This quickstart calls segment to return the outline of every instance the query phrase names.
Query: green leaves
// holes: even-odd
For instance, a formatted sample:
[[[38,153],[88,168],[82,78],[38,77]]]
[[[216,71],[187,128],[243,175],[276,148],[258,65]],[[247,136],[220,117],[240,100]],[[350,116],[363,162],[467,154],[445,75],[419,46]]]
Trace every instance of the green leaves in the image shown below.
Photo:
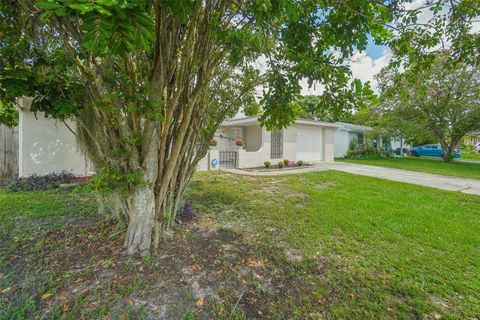
[[[17,125],[18,121],[18,112],[15,106],[15,103],[13,102],[4,101],[0,100],[0,123],[9,127],[13,127]]]
[[[469,0],[452,1],[448,0],[435,0],[423,3],[413,3],[408,11],[401,2],[395,12],[395,18],[392,23],[396,28],[398,36],[389,43],[398,60],[406,64],[418,64],[430,61],[435,54],[445,50],[450,50],[452,60],[473,64],[479,64],[480,58],[480,36],[478,31],[475,35],[471,27],[480,14],[480,2]]]
[[[109,53],[121,55],[137,50],[148,50],[155,39],[153,18],[145,11],[146,6],[144,1],[110,0],[99,0],[94,2],[87,0],[71,0],[61,1],[47,0],[36,2],[37,7],[46,11],[43,15],[44,19],[49,19],[53,16],[57,16],[78,17],[82,19],[81,25],[84,36],[82,46],[93,54],[99,56]]]
[[[390,68],[383,70],[379,77],[381,96],[379,110],[389,127],[395,127],[402,130],[408,130],[407,134],[409,139],[419,140],[426,136],[434,136],[434,142],[441,142],[443,146],[451,143],[455,145],[466,132],[478,129],[480,121],[480,70],[477,66],[452,62],[451,57],[444,53],[435,55],[430,63],[422,63],[413,65],[403,72]]]

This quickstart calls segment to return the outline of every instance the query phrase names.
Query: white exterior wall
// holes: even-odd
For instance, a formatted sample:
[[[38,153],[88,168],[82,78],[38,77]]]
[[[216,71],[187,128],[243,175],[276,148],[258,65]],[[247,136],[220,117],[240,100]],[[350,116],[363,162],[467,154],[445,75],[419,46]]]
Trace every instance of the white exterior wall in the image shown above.
[[[238,138],[244,139],[243,129],[239,127],[220,127],[214,135],[214,139],[218,142],[217,146],[219,150],[236,150],[238,147],[234,144],[234,140]]]
[[[251,152],[257,151],[261,148],[262,144],[262,127],[258,126],[249,126],[243,128],[244,135],[245,149],[246,151]]]
[[[325,127],[324,129],[323,127],[323,154],[322,161],[326,161],[329,162],[334,161],[335,145],[335,136],[336,128]]]
[[[340,158],[345,156],[348,149],[350,140],[349,139],[349,132],[342,129],[340,129],[335,132],[334,139],[334,157],[336,158]]]
[[[271,139],[270,132],[267,132],[265,128],[258,126],[260,129],[260,135],[262,143],[260,148],[253,152],[249,152],[245,149],[238,150],[238,168],[248,168],[262,166],[264,165],[264,161],[270,161],[274,163],[270,158],[270,145]]]
[[[296,125],[297,135],[297,151],[296,160],[311,161],[321,161],[323,158],[323,139],[323,128],[316,126],[300,125]]]
[[[297,139],[297,125],[293,126],[292,126],[285,128],[287,129],[283,129],[283,155],[282,159],[277,159],[277,162],[283,159],[287,159],[292,161],[296,161],[297,159],[297,146],[298,148]],[[272,132],[268,132],[269,136]]]
[[[218,170],[219,168],[219,151],[216,149],[209,149],[211,150],[207,151],[207,155],[198,162],[197,167],[197,171],[203,171]],[[216,160],[216,166],[213,166],[213,161]]]
[[[44,117],[43,113],[37,113],[37,119],[32,112],[25,110],[19,110],[19,176],[24,177],[34,174],[42,175],[54,172],[60,172],[64,170],[73,174],[84,176],[92,173],[85,156],[80,151],[77,145],[75,136],[71,132],[64,123]],[[65,122],[75,131],[75,123],[71,121]]]

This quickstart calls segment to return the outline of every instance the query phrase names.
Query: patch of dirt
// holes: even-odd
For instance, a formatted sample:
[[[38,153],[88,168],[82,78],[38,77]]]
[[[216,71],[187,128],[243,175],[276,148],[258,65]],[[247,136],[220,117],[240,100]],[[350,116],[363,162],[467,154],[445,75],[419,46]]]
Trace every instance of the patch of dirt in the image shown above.
[[[319,190],[323,190],[328,188],[336,186],[336,184],[332,182],[326,182],[321,184],[317,184],[316,183],[315,188]]]
[[[178,319],[190,317],[201,319],[234,319],[238,317],[271,319],[281,317],[289,318],[302,300],[303,309],[308,310],[309,303],[318,307],[317,298],[312,294],[321,279],[321,272],[317,265],[308,261],[297,252],[284,250],[264,244],[256,235],[240,233],[236,225],[219,226],[211,216],[205,215],[191,223],[184,224],[162,243],[162,247],[150,258],[132,258],[123,256],[123,233],[117,231],[114,224],[92,217],[70,222],[62,230],[53,230],[41,238],[33,237],[8,256],[8,263],[0,267],[0,291],[10,288],[2,293],[1,300],[10,308],[21,308],[26,299],[34,302],[35,308],[25,310],[26,317],[57,318],[62,317],[111,319],[125,317],[155,319]]]

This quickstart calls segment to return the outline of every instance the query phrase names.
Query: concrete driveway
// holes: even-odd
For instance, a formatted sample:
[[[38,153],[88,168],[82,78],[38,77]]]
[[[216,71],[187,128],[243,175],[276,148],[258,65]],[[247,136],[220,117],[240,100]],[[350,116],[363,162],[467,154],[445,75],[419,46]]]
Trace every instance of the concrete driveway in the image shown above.
[[[433,174],[406,170],[365,165],[341,162],[334,162],[330,163],[321,163],[317,164],[313,167],[307,167],[303,169],[295,169],[282,171],[254,172],[236,169],[225,170],[232,173],[258,176],[286,174],[300,173],[316,171],[334,170],[371,177],[375,177],[394,181],[410,183],[434,188],[452,191],[458,191],[469,194],[480,195],[480,179],[471,179]]]

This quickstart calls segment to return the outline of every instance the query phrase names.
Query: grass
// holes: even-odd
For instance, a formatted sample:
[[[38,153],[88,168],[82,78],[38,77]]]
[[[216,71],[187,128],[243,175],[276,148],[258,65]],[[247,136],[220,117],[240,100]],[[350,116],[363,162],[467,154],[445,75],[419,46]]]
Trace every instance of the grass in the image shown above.
[[[31,315],[47,318],[100,318],[126,314],[128,318],[146,317],[164,304],[164,297],[171,294],[174,302],[165,308],[172,319],[211,319],[317,319],[332,318],[355,319],[473,319],[480,315],[480,270],[479,248],[480,238],[480,197],[333,171],[269,177],[236,176],[223,173],[196,173],[186,197],[203,213],[198,221],[178,228],[165,249],[155,256],[137,261],[123,258],[120,251],[110,252],[106,249],[123,240],[113,237],[114,228],[101,239],[96,227],[82,227],[78,234],[69,224],[68,216],[86,219],[96,215],[87,195],[63,194],[52,192],[13,194],[0,193],[0,230],[9,229],[0,238],[0,248],[5,261],[0,266],[0,319],[25,318]],[[67,257],[80,250],[73,245],[83,240],[90,260],[80,261],[86,268],[78,278],[72,265],[55,264],[55,273],[44,267],[44,258],[63,262],[62,251]],[[20,289],[25,273],[31,278],[35,268],[45,269],[49,276],[31,280],[35,290]],[[26,248],[32,237],[37,245],[35,258],[15,265],[10,259],[26,250],[24,256],[28,258],[34,248]],[[218,298],[198,299],[189,289],[192,284],[206,292],[212,291]],[[37,233],[38,226],[55,229],[41,221],[61,221],[58,233]],[[83,294],[74,296],[71,289],[76,287],[79,277]],[[1,293],[7,286],[16,291],[14,296]],[[38,247],[39,243],[50,243],[50,239],[57,241],[55,246]],[[46,292],[52,292],[51,302],[41,298]],[[30,235],[23,241],[14,239],[24,233]],[[62,301],[56,297],[65,294],[72,300]],[[129,282],[121,282],[124,274],[130,274]],[[124,305],[123,311],[117,311],[118,305]],[[137,301],[148,301],[150,296],[151,305]],[[64,238],[75,238],[66,244]],[[18,274],[22,268],[28,272]]]
[[[440,159],[420,157],[419,158],[413,157],[408,157],[404,158],[396,158],[374,159],[336,159],[336,161],[348,162],[368,165],[386,167],[409,170],[430,173],[467,178],[480,179],[480,163],[455,161],[450,163],[446,163]]]
[[[324,307],[330,316],[341,318],[434,318],[436,314],[450,318],[474,318],[480,314],[480,265],[478,246],[480,242],[480,197],[335,172],[320,172],[307,174],[286,176],[277,179],[246,178],[204,175],[193,184],[191,193],[212,212],[226,212],[221,207],[234,202],[235,207],[225,219],[232,220],[232,215],[255,227],[253,232],[260,234],[265,243],[280,243],[284,240],[318,263],[316,256],[328,266],[322,272],[316,293],[326,301],[326,306],[303,306],[321,312]],[[273,228],[275,232],[264,232]]]
[[[462,159],[471,160],[480,161],[480,152],[468,151],[462,151]]]

